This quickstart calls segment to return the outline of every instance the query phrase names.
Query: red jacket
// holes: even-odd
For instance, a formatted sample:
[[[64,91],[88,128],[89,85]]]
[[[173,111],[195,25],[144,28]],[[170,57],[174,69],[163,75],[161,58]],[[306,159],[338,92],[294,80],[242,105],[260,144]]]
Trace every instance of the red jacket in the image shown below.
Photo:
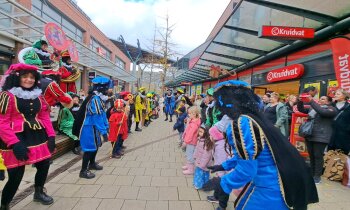
[[[197,144],[198,130],[200,126],[201,121],[200,118],[196,118],[198,119],[190,119],[185,130],[183,135],[183,139],[186,144],[196,145]]]
[[[128,129],[127,120],[128,118],[124,111],[119,112],[115,111],[112,109],[110,118],[109,119],[109,124],[110,130],[109,137],[109,141],[114,142],[116,141],[119,134],[121,134],[123,140],[126,140],[128,136]]]
[[[72,99],[65,94],[66,93],[62,91],[58,84],[54,81],[50,80],[46,78],[42,78],[44,79],[41,79],[42,88],[44,97],[47,103],[51,106],[53,106],[58,102],[69,104],[72,100]]]
[[[77,93],[76,86],[75,82],[60,82],[60,84],[59,85],[63,92],[68,93],[66,92],[70,92]],[[61,77],[62,79],[66,79],[68,77],[72,75],[72,73],[67,70],[64,66],[61,66],[58,71],[61,73]]]

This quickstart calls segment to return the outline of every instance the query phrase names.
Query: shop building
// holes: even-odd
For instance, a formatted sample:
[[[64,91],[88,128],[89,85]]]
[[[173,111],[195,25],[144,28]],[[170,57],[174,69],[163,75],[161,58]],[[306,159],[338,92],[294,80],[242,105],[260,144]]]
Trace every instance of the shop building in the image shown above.
[[[327,95],[337,83],[333,55],[334,55],[330,39],[339,36],[350,37],[350,2],[341,1],[336,4],[331,0],[320,2],[316,0],[305,1],[301,2],[276,0],[272,1],[244,0],[232,0],[220,18],[205,42],[178,61],[188,60],[189,65],[184,67],[185,73],[177,77],[176,80],[168,83],[168,87],[177,87],[184,81],[193,83],[193,87],[189,87],[191,94],[197,94],[197,87],[201,87],[202,93],[219,82],[231,79],[239,79],[250,83],[256,93],[262,95],[269,90],[285,95],[293,94],[297,95],[308,85],[316,86],[320,91],[319,95]],[[278,29],[278,37],[265,37],[263,27]],[[313,34],[297,38],[293,37],[300,30],[312,30]],[[213,71],[218,68],[225,71],[219,75],[213,77]]]
[[[52,0],[48,1],[42,0],[2,0],[0,6],[0,75],[2,75],[9,65],[19,61],[16,56],[21,49],[31,46],[33,42],[44,36],[44,27],[46,23],[53,22],[62,28],[66,35],[75,45],[79,54],[79,61],[75,64],[82,72],[81,78],[76,82],[77,88],[87,90],[92,77],[100,75],[111,78],[120,89],[128,90],[130,81],[131,83],[137,80],[130,72],[130,60],[117,46],[92,23],[90,18],[71,0]]]

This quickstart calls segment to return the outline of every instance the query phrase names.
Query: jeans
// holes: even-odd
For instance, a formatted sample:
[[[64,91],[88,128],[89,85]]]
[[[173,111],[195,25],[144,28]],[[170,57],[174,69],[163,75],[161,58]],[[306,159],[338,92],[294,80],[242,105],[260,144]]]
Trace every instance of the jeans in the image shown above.
[[[323,166],[324,162],[323,158],[325,149],[327,145],[326,143],[316,142],[306,140],[307,149],[309,154],[310,159],[310,163],[312,174],[315,177],[321,177],[323,173]]]
[[[195,147],[197,146],[193,145],[188,144],[187,146],[186,144],[186,158],[188,163],[193,164],[194,164],[194,160],[193,156],[195,149]]]

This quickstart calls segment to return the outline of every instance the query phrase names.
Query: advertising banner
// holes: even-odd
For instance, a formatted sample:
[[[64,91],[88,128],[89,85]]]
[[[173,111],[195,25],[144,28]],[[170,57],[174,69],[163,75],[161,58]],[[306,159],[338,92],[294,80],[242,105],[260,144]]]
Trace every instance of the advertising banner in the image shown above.
[[[200,95],[202,92],[202,85],[197,85],[196,88],[196,95]]]
[[[291,27],[279,26],[269,26],[263,25],[260,29],[258,35],[260,37],[278,38],[289,39],[309,39],[314,38],[314,34],[315,32],[314,28]]]
[[[274,82],[288,80],[300,78],[303,75],[304,71],[304,66],[301,64],[295,64],[281,68],[273,70],[267,73],[266,80],[271,83],[272,82]]]
[[[304,138],[299,136],[298,134],[299,128],[300,125],[307,120],[308,115],[303,113],[297,112],[296,112],[292,114],[291,126],[290,139],[291,144],[295,146],[296,148],[300,153],[303,157],[307,157],[308,155],[306,144]]]
[[[350,92],[350,69],[349,65],[350,57],[349,58],[350,52],[350,39],[346,37],[338,37],[340,38],[335,38],[331,40],[330,41],[332,47],[334,66],[335,72],[339,87],[349,92]]]

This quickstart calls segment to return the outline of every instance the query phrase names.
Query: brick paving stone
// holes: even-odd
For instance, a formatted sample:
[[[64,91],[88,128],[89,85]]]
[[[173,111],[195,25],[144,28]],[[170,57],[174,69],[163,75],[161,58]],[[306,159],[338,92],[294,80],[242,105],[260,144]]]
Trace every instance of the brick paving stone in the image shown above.
[[[144,168],[155,168],[155,163],[150,161],[142,161],[140,166]]]
[[[191,201],[190,204],[191,202],[191,206],[192,210],[214,210],[214,207],[212,203],[205,201]]]
[[[131,161],[127,161],[126,166],[132,168],[139,168],[141,163],[141,161],[133,161],[129,160]]]
[[[140,187],[140,190],[138,195],[137,200],[158,200],[158,198],[159,188],[155,187]]]
[[[80,199],[78,198],[58,198],[60,199],[56,200],[55,201],[49,208],[49,210],[70,210],[74,208]]]
[[[156,168],[146,168],[145,173],[145,175],[150,176],[160,176],[161,170],[162,169]]]
[[[165,168],[169,168],[169,163],[165,162],[155,162],[155,168],[161,168],[161,169]]]
[[[99,206],[98,205],[98,210],[119,210],[121,209],[124,202],[124,200],[118,199],[103,199]]]
[[[136,175],[141,176],[139,175],[144,175],[145,171],[145,168],[130,168],[129,173],[127,174],[132,175]]]
[[[68,171],[65,171],[59,174],[51,180],[49,181],[55,183],[56,183],[60,181],[62,179],[68,174],[69,174]]]
[[[72,209],[75,210],[96,210],[100,204],[102,200],[103,199],[93,198],[81,198],[74,208]]]
[[[122,210],[144,210],[146,205],[146,201],[132,200],[125,200],[123,205]]]
[[[32,209],[39,210],[47,210],[50,206],[45,205],[47,206],[41,204],[38,202],[30,202],[30,203],[22,208],[24,210],[34,210]]]
[[[114,167],[114,169],[111,174],[120,175],[127,175],[130,169],[131,168],[123,167]]]
[[[93,173],[98,174],[105,174],[107,175],[112,173],[112,171],[116,168],[113,166],[105,166],[104,165],[103,170],[98,171],[92,170]]]
[[[94,197],[94,196],[97,192],[101,186],[102,185],[83,185],[74,195],[74,197],[85,197],[83,198],[90,197]]]
[[[64,183],[69,184],[67,183],[71,184],[75,183],[79,180],[79,176],[76,174],[68,174],[60,180],[59,183]]]
[[[137,198],[139,190],[140,187],[128,186],[121,186],[119,190],[117,195],[116,198],[132,200]]]
[[[150,176],[135,176],[134,180],[132,184],[134,186],[150,186],[151,181],[152,177]]]
[[[102,199],[109,198],[115,198],[120,188],[119,186],[111,185],[102,185],[97,192],[94,197],[97,198],[104,198]]]
[[[200,196],[200,200],[208,201],[207,200],[207,196],[212,195],[213,195],[213,193],[214,191],[207,192],[200,190],[198,190],[199,196]]]
[[[91,179],[79,178],[79,180],[75,183],[78,184],[84,185],[87,184],[95,184],[96,181],[100,178],[101,174],[95,174],[95,178]]]
[[[128,154],[124,155],[122,158],[122,160],[127,161],[135,161],[137,157],[137,156],[132,155]]]
[[[191,210],[190,202],[188,201],[169,201],[169,210]]]
[[[167,177],[172,176],[176,176],[177,172],[176,173],[176,169],[167,169],[169,168],[165,169],[163,168],[161,171],[161,176],[169,176]]]
[[[110,166],[121,167],[125,167],[123,166],[127,167],[129,166],[126,166],[127,161],[125,160],[115,159],[111,159],[111,163]]]
[[[184,187],[188,186],[187,185],[187,182],[185,177],[169,177],[169,186]]]
[[[169,167],[172,168],[177,169],[181,169],[182,165],[181,163],[171,162],[170,164],[169,162]]]
[[[59,188],[63,186],[63,184],[57,183],[48,183],[44,185],[46,186],[45,187],[47,191],[47,194],[51,195],[55,193]]]
[[[168,177],[152,177],[151,186],[169,186]]]
[[[168,201],[147,201],[146,204],[146,209],[144,210],[168,210]]]
[[[118,176],[115,181],[114,184],[114,185],[123,186],[121,185],[131,186],[133,182],[134,178],[134,176],[128,175],[123,176],[125,175],[121,176]]]
[[[200,200],[198,192],[192,187],[178,187],[179,196],[179,200]]]
[[[140,155],[141,156],[137,156],[136,161],[145,161],[149,160],[149,157],[148,156]],[[143,165],[143,167],[144,167],[144,166]]]
[[[114,183],[118,176],[116,175],[102,175],[97,179],[98,180],[94,183],[97,184],[112,185]]]
[[[153,156],[148,159],[151,161],[160,162],[164,161],[163,160],[162,156]]]
[[[54,196],[63,197],[74,197],[74,195],[83,185],[64,184],[62,187],[53,194]]]
[[[17,204],[13,207],[10,209],[15,210],[19,210],[24,209],[25,205],[26,206],[33,201],[33,198],[31,194],[30,196],[28,196],[22,200]],[[54,200],[57,201],[57,199],[60,199],[55,197],[54,196]]]
[[[159,187],[159,200],[179,200],[178,197],[178,192],[177,187]]]

